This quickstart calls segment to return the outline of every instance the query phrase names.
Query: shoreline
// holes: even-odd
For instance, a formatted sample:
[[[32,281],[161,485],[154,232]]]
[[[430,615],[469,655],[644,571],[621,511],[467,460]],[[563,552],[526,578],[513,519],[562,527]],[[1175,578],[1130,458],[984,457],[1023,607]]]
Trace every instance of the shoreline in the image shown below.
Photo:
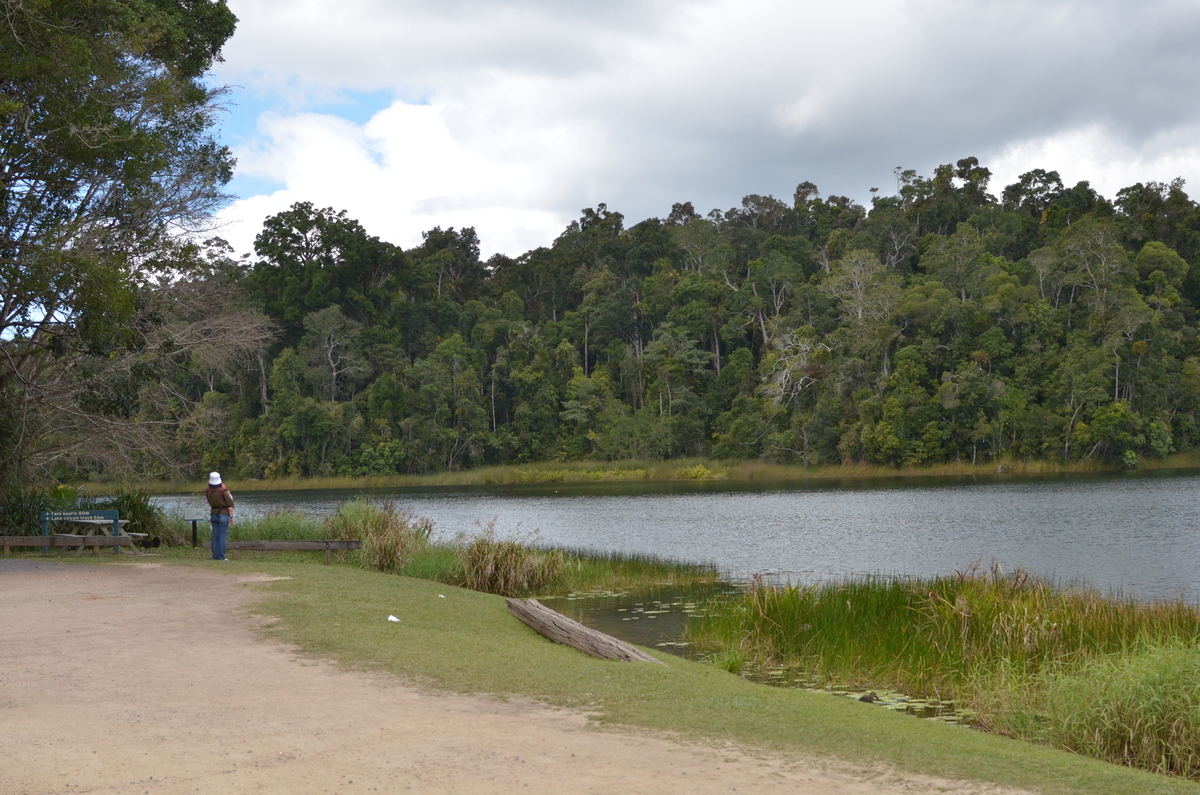
[[[786,484],[843,483],[881,481],[1033,478],[1049,476],[1078,476],[1129,473],[1170,473],[1200,470],[1200,449],[1157,459],[1142,459],[1134,470],[1091,461],[1066,464],[1042,460],[980,464],[950,463],[926,467],[897,468],[870,464],[846,464],[809,467],[749,461],[719,461],[708,459],[679,459],[657,462],[635,461],[601,462],[542,462],[514,465],[495,465],[468,470],[417,475],[292,477],[265,479],[227,479],[231,491],[289,491],[342,489],[350,490],[448,488],[607,483],[673,483]],[[141,491],[150,494],[186,493],[197,489],[196,481],[87,481],[72,485],[85,495],[104,494],[116,489]]]

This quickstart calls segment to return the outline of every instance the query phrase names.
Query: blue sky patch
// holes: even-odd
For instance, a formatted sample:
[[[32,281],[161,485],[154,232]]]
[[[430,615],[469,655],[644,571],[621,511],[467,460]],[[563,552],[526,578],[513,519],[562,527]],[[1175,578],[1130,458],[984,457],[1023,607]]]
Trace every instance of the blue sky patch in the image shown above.
[[[216,134],[223,143],[235,150],[240,147],[251,146],[259,136],[258,121],[263,113],[274,112],[283,115],[302,112],[326,114],[338,117],[360,126],[368,122],[375,114],[391,105],[395,100],[395,92],[390,89],[371,91],[342,90],[335,92],[322,92],[319,97],[299,87],[286,93],[264,91],[232,86],[226,99],[227,111],[217,117]],[[272,193],[285,187],[282,182],[235,171],[234,179],[225,187],[229,192],[241,198]]]

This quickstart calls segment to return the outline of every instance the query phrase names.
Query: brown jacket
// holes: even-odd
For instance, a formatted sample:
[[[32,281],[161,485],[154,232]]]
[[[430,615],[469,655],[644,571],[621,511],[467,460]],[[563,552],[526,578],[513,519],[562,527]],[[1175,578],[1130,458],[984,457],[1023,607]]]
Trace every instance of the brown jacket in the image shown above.
[[[231,494],[223,484],[217,488],[210,487],[205,490],[205,496],[210,506],[212,514],[217,514],[225,512],[232,516],[233,512],[234,502]]]

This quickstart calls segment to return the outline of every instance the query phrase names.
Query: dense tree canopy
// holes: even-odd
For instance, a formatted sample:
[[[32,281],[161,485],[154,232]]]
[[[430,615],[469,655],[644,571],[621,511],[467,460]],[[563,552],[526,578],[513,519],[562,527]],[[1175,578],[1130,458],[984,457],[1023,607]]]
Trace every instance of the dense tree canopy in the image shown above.
[[[137,364],[124,353],[151,345],[148,287],[155,273],[176,272],[195,257],[197,248],[186,239],[224,198],[220,189],[230,176],[233,159],[208,133],[219,95],[201,81],[236,23],[223,0],[0,0],[0,303],[0,480],[11,480],[25,463],[49,463],[97,436],[112,440],[135,434]]]
[[[586,210],[547,248],[481,261],[474,229],[434,229],[407,252],[374,237],[344,213],[300,203],[266,221],[248,272],[229,262],[188,282],[196,290],[216,280],[250,312],[267,316],[279,333],[260,325],[262,344],[229,352],[231,364],[206,368],[194,362],[160,371],[136,393],[131,416],[162,403],[146,399],[167,384],[180,398],[171,444],[177,467],[220,468],[242,476],[429,472],[497,462],[703,455],[813,464],[858,461],[902,465],[1031,458],[1070,461],[1091,458],[1124,464],[1197,446],[1200,407],[1200,356],[1196,308],[1200,300],[1200,209],[1177,182],[1134,184],[1109,201],[1083,182],[1068,188],[1055,171],[1033,170],[993,195],[989,171],[973,157],[937,168],[930,178],[899,168],[895,195],[876,195],[869,208],[801,182],[790,202],[751,194],[737,208],[700,215],[689,202],[634,225],[603,204]]]

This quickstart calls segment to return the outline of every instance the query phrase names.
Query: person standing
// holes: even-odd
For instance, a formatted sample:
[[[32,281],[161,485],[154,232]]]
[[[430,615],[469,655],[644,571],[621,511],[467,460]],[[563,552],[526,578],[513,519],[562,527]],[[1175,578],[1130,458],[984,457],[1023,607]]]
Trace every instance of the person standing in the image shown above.
[[[226,561],[226,547],[229,527],[232,522],[234,509],[234,502],[231,494],[222,481],[220,474],[214,471],[209,474],[209,485],[205,492],[205,496],[210,506],[210,521],[212,529],[212,539],[211,546],[213,560]]]

